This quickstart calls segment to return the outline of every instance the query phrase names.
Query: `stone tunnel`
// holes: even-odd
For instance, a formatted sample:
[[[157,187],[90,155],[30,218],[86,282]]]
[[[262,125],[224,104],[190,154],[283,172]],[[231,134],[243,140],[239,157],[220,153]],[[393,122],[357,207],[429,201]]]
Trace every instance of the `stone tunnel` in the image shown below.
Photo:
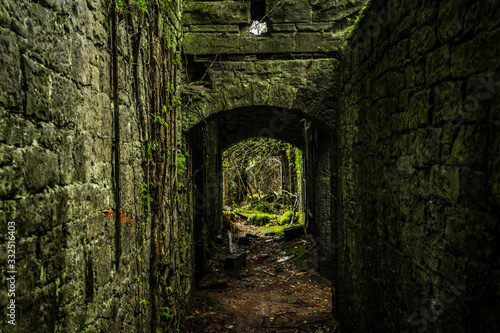
[[[500,288],[500,5],[495,1],[361,0],[110,1],[10,0],[0,2],[0,233],[1,259],[0,326],[4,332],[154,332],[178,328],[198,274],[204,271],[208,255],[206,248],[222,227],[222,152],[233,144],[250,138],[265,137],[286,141],[304,151],[303,207],[306,227],[318,241],[317,268],[333,284],[333,313],[343,332],[499,332]],[[250,29],[255,22],[267,25],[257,33]]]

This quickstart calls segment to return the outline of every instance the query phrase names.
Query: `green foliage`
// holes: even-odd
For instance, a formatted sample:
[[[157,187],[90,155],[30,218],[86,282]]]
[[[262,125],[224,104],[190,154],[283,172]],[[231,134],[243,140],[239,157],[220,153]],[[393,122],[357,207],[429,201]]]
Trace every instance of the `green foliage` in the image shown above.
[[[266,213],[271,213],[273,210],[273,208],[268,202],[264,201],[259,201],[255,206],[255,210]]]
[[[181,153],[177,156],[177,170],[178,174],[181,174],[187,171],[186,162],[186,157],[189,157],[189,154],[186,152],[185,154]]]
[[[144,183],[141,186],[141,193],[143,197],[142,196],[143,202],[143,203],[147,205],[148,203],[154,201],[148,192],[148,184]]]
[[[176,45],[176,44],[175,40],[170,38],[171,37],[166,37],[167,45],[168,48],[170,48]]]
[[[117,4],[118,8],[120,11],[123,10],[124,6],[123,0],[117,0]]]
[[[333,51],[343,53],[345,49],[345,46],[343,45],[339,47],[334,47],[332,48],[334,49],[330,50],[322,46],[318,46],[318,50],[319,49],[323,51],[326,53]]]
[[[145,13],[147,11],[147,7],[148,1],[146,0],[136,0],[134,4],[142,13]]]
[[[168,321],[169,320],[171,319],[173,315],[172,315],[170,307],[161,307],[159,308],[163,316],[164,315]]]
[[[151,113],[151,115],[154,119],[153,123],[154,122],[158,122],[157,121],[162,125],[166,127],[170,126],[169,125],[167,121],[162,117],[156,114]],[[164,112],[167,112],[165,104],[163,107],[164,108]]]
[[[303,224],[303,215],[302,211],[298,211],[300,212],[296,213],[296,217],[298,217],[298,221],[297,219],[298,224]]]
[[[329,51],[329,50],[322,46],[318,46],[318,50],[319,49],[325,52],[326,53],[330,52]]]
[[[149,192],[149,187],[155,187],[159,185],[159,183],[155,181],[153,181],[148,184],[147,183],[143,183],[140,187],[141,193],[141,204],[143,208],[143,218],[146,218],[148,214],[149,210],[149,204],[154,201]],[[145,226],[145,222],[140,223],[144,226]]]
[[[140,301],[140,304],[143,304],[145,309],[147,309],[147,306],[149,302],[145,299],[143,297]]]
[[[302,175],[303,163],[303,154],[301,150],[297,148],[295,150],[296,157],[295,162],[295,166],[297,171],[300,176]]]

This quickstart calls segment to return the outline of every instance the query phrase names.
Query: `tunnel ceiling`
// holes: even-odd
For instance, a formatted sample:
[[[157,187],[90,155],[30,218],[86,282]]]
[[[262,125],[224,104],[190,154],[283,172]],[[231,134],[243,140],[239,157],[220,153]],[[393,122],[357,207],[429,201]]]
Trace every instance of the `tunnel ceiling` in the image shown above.
[[[256,106],[233,109],[235,110],[221,112],[208,118],[207,123],[213,122],[217,124],[219,136],[218,137],[221,151],[236,143],[251,138],[260,137],[273,138],[287,142],[302,150],[305,148],[304,127],[308,121],[314,122],[323,135],[327,135],[330,131],[326,126],[317,122],[311,117],[300,111],[266,106]],[[190,131],[192,132],[200,130],[205,125],[204,121]]]

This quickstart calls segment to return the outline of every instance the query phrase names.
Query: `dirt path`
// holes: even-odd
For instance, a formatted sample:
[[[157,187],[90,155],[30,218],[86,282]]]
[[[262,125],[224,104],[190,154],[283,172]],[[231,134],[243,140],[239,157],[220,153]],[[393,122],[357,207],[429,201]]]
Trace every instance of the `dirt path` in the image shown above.
[[[197,283],[197,289],[182,332],[333,332],[334,320],[331,314],[331,290],[329,282],[310,271],[305,272],[298,268],[294,260],[289,258],[284,250],[285,245],[301,254],[300,248],[310,248],[312,240],[309,236],[285,244],[283,237],[259,237],[250,239],[250,244],[246,246],[240,245],[240,252],[247,252],[246,267],[239,272],[230,274],[225,271],[221,260],[213,260],[210,264],[214,272]],[[256,228],[238,223],[239,233],[256,233]],[[219,249],[219,254],[224,256],[228,250],[227,242],[223,242]]]

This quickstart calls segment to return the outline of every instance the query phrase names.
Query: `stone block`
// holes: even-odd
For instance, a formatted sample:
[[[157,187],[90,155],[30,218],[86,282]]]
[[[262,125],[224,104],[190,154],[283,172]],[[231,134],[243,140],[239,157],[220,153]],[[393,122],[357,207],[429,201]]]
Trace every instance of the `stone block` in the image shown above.
[[[91,59],[90,52],[94,46],[86,39],[86,37],[78,33],[74,32],[71,37],[72,42],[71,49],[71,77],[81,84],[85,85],[89,85],[91,81],[91,77],[90,62]]]
[[[325,22],[340,21],[355,14],[359,12],[365,1],[356,0],[352,1],[336,2],[334,6],[332,2],[328,1],[328,4],[326,4],[325,8],[319,9],[314,8],[312,14],[312,21],[317,22]]]
[[[194,33],[190,32],[184,34],[184,40],[183,49],[186,54],[200,55],[211,54],[217,54],[222,51],[223,54],[230,54],[239,53],[240,43],[238,34],[202,33]]]
[[[435,194],[441,197],[450,201],[456,201],[460,194],[460,179],[459,168],[451,166],[435,165],[431,167],[429,183],[429,189],[431,194]]]
[[[446,80],[450,75],[450,46],[446,44],[434,51],[428,54],[426,58],[426,63],[425,67],[426,79],[427,86],[431,86],[438,82]]]
[[[238,25],[222,25],[216,24],[218,25],[191,25],[187,26],[189,32],[209,32],[214,33],[212,32],[225,33],[239,33],[240,29]]]
[[[242,269],[246,267],[246,253],[234,253],[236,254],[231,254],[227,256],[224,260],[224,269],[228,271],[234,272],[238,272],[242,270]]]
[[[404,88],[405,84],[405,78],[404,74],[399,73],[395,72],[392,72],[387,75],[388,93],[389,96],[398,96],[400,91]]]
[[[214,24],[236,24],[234,25],[246,24],[250,25],[251,21],[250,12],[250,2],[232,1],[191,1],[183,3],[183,19],[186,25],[196,25],[205,24],[209,25]]]
[[[437,124],[442,122],[451,123],[455,123],[460,122],[460,111],[462,102],[462,82],[458,81],[447,81],[436,86],[434,90],[435,105],[434,112],[432,116],[433,124]]]
[[[297,30],[296,25],[293,23],[284,23],[282,24],[273,24],[271,27],[272,30],[276,32],[296,32]]]
[[[416,127],[427,124],[429,121],[430,102],[430,98],[431,90],[424,90],[415,93],[410,99],[409,106],[409,110],[412,116],[410,119],[410,123],[414,122],[416,123]]]
[[[462,30],[464,16],[466,7],[464,0],[447,0],[440,3],[437,21],[438,31],[438,35],[439,39],[443,44],[451,40],[452,40],[460,34]]]
[[[285,228],[284,231],[284,238],[286,242],[288,242],[303,236],[305,235],[305,226],[301,225],[297,226],[294,226],[289,228]]]
[[[294,22],[292,23],[303,22],[312,22],[312,14],[311,5],[309,1],[297,0],[292,0],[284,2],[274,1],[266,1],[266,13],[270,13],[267,15],[273,24],[278,23],[287,23]]]
[[[494,68],[499,68],[500,66],[498,59],[500,58],[500,48],[498,42],[498,37],[496,32],[484,33],[471,40],[460,45],[453,49],[451,56],[451,73],[453,77],[461,77],[485,71],[490,71]]]
[[[419,27],[430,23],[433,24],[436,22],[440,4],[435,2],[428,2],[424,4],[423,3],[421,10],[417,11],[415,16],[416,20],[416,26]]]
[[[25,150],[25,172],[26,186],[28,189],[38,191],[48,186],[57,184],[59,180],[59,167],[57,155],[53,152],[34,149],[30,147]]]
[[[426,26],[419,29],[412,34],[410,41],[410,51],[412,56],[415,57],[426,53],[436,45],[437,40],[434,26]]]
[[[297,43],[295,39],[293,34],[287,33],[275,33],[268,37],[260,38],[258,48],[258,53],[274,53],[297,52]],[[246,41],[242,38],[240,45],[242,51],[244,51],[243,45]]]
[[[340,28],[338,24],[330,23],[326,23],[320,22],[322,23],[297,23],[296,25],[297,31],[302,32],[331,32],[334,28],[335,26],[338,30]]]
[[[391,33],[391,37],[390,38],[391,44],[394,44],[405,38],[406,38],[410,35],[412,31],[415,26],[415,16],[416,18],[415,12],[411,12],[408,16],[405,17],[396,25]]]
[[[17,38],[14,33],[6,29],[0,28],[0,54],[3,54],[0,58],[0,77],[2,78],[0,81],[0,105],[11,108],[21,108],[22,106],[23,96],[21,88],[21,69],[20,52]]]
[[[329,49],[329,50],[340,46],[342,41],[340,39],[336,39],[331,33],[327,33],[323,34],[319,33],[296,33],[295,38],[295,52],[323,52],[317,48],[320,47],[325,47]]]
[[[447,162],[456,165],[481,165],[485,157],[487,144],[488,140],[487,135],[487,129],[483,126],[475,125],[462,125],[455,140],[454,139],[450,158]]]

